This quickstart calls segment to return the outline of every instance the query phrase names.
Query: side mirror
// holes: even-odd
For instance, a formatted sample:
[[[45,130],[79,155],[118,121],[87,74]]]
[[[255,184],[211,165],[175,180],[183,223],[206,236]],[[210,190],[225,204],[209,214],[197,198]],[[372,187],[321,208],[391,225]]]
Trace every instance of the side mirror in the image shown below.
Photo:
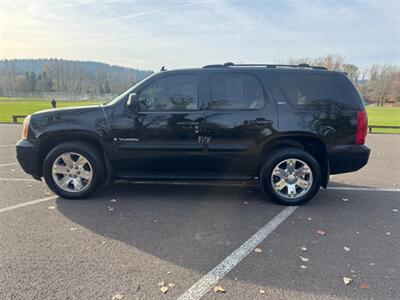
[[[138,104],[137,94],[136,93],[132,93],[130,94],[129,94],[128,98],[127,105],[130,109],[135,111],[138,110],[139,105]]]

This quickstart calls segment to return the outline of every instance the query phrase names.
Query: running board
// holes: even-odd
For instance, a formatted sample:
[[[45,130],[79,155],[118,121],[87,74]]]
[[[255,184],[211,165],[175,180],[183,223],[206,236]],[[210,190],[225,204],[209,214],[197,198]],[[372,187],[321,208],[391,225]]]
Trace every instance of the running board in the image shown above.
[[[229,180],[231,181],[223,180],[210,180],[212,181],[206,180],[147,180],[125,179],[116,179],[112,182],[117,183],[122,183],[137,184],[160,185],[177,185],[186,186],[190,185],[201,186],[222,186],[255,187],[259,187],[259,181],[255,179],[246,181],[234,180],[235,181]]]

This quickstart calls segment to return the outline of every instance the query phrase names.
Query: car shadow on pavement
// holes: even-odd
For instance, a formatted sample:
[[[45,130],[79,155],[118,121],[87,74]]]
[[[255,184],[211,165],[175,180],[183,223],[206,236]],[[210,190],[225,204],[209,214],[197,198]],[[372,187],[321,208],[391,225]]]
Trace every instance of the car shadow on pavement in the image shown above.
[[[218,263],[227,255],[238,247],[284,208],[264,199],[259,189],[235,187],[194,186],[140,185],[117,184],[105,187],[92,198],[83,200],[73,200],[57,199],[57,208],[62,214],[74,222],[96,233],[111,239],[117,240],[175,264],[201,272],[207,272]]]
[[[90,199],[74,200],[57,199],[57,210],[73,222],[93,232],[106,238],[121,242],[180,267],[202,274],[207,273],[282,210],[284,206],[277,205],[265,198],[258,188],[209,186],[192,186],[115,184],[104,187]],[[304,206],[304,217],[294,216],[287,220],[281,227],[286,228],[286,235],[308,220],[305,215],[309,213],[328,212],[335,208],[346,205],[335,191],[321,191],[314,200]],[[328,287],[324,288],[320,286],[317,294],[332,295]],[[268,279],[248,279],[252,276],[244,280],[263,285]],[[304,285],[300,290],[309,293],[315,292],[312,285]],[[277,238],[278,233],[273,233],[272,238]],[[295,254],[294,259],[298,259]],[[288,232],[287,227],[291,228]]]

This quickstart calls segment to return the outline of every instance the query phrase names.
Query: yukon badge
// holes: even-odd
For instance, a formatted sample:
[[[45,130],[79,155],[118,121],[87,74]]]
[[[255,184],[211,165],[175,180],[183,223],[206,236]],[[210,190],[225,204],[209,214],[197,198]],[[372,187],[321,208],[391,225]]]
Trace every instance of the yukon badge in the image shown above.
[[[118,138],[114,138],[114,142],[139,142],[139,139],[137,138],[128,138],[120,137]]]

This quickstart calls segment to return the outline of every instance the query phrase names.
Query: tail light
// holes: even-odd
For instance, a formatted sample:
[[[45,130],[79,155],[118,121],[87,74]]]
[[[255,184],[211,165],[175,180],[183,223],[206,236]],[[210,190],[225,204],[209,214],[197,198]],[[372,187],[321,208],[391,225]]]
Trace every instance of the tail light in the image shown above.
[[[30,122],[30,115],[26,117],[23,123],[22,138],[26,140],[28,138],[28,134]]]
[[[367,134],[368,122],[368,116],[366,111],[360,111],[358,112],[357,113],[357,128],[355,144],[363,145],[365,143],[365,139]]]

